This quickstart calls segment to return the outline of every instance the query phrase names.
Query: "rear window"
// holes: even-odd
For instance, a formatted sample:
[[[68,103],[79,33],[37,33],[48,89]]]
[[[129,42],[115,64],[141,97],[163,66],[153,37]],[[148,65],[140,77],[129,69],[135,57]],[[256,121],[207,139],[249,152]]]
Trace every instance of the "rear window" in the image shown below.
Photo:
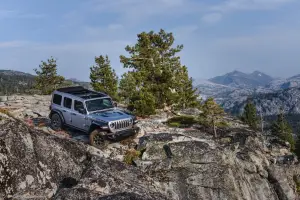
[[[55,94],[54,93],[53,99],[53,103],[59,105],[61,105],[62,97],[61,95]]]
[[[64,100],[64,107],[69,108],[67,109],[71,109],[72,103],[72,99],[65,97]]]

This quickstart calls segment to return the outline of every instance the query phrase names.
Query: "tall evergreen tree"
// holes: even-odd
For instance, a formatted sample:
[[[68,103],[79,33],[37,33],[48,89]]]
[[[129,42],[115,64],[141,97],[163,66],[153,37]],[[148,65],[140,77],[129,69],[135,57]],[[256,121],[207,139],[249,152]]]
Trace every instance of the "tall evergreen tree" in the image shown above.
[[[193,80],[188,75],[188,71],[186,67],[187,66],[182,66],[182,68],[180,72],[176,75],[177,83],[176,87],[175,85],[175,89],[177,92],[177,100],[178,102],[176,107],[179,109],[184,109],[190,107],[199,107],[200,105],[200,101],[198,101],[198,96],[196,92],[198,90],[193,87]]]
[[[295,140],[294,140],[292,132],[293,132],[291,127],[287,121],[285,120],[283,111],[284,110],[280,109],[280,113],[277,117],[277,121],[272,124],[271,130],[274,135],[276,135],[283,140],[289,142],[291,146],[291,150],[294,151],[295,149]]]
[[[217,137],[217,133],[216,129],[217,127],[217,123],[220,122],[220,121],[225,114],[224,110],[215,102],[213,98],[208,98],[204,103],[202,106],[202,111],[203,111],[200,115],[200,119],[202,120],[213,128],[214,132],[214,136],[215,138]]]
[[[111,96],[112,98],[117,99],[118,82],[118,78],[116,74],[114,69],[112,69],[110,65],[110,61],[107,55],[105,57],[101,55],[99,57],[95,57],[95,61],[96,65],[91,67],[90,68],[90,75],[91,85],[95,91],[99,91],[104,92]]]
[[[119,85],[119,95],[124,102],[128,104],[130,99],[136,90],[136,79],[135,81],[133,74],[132,76],[132,72],[125,72],[121,77],[121,79]]]
[[[41,64],[39,66],[39,71],[38,69],[34,69],[37,75],[35,79],[35,88],[41,91],[42,94],[50,94],[56,89],[62,86],[65,80],[64,77],[57,75],[57,68],[56,59],[52,58],[54,57],[49,57],[51,58],[46,61],[48,62],[42,61],[41,60]]]
[[[182,91],[183,84],[180,83],[180,79],[177,77],[184,69],[180,62],[180,57],[176,55],[184,48],[181,44],[173,48],[174,40],[175,40],[172,33],[168,33],[161,29],[158,33],[151,31],[149,33],[143,32],[139,34],[137,43],[133,46],[128,46],[124,49],[130,54],[130,57],[120,56],[121,63],[123,63],[125,68],[131,69],[131,74],[136,84],[135,91],[146,91],[150,95],[140,95],[140,101],[146,101],[142,98],[153,96],[154,108],[163,108],[164,106],[168,106],[179,103],[180,99],[178,93]],[[189,99],[191,97],[185,97],[185,99]]]
[[[138,91],[134,91],[131,96],[129,100],[129,104],[128,106],[129,110],[133,110],[133,111],[136,115],[144,117],[152,114],[155,113],[155,98],[151,92],[147,91],[147,88],[142,88]]]
[[[243,114],[241,118],[243,122],[247,123],[251,128],[256,130],[257,128],[258,121],[257,112],[255,105],[249,100],[247,104],[245,105]]]

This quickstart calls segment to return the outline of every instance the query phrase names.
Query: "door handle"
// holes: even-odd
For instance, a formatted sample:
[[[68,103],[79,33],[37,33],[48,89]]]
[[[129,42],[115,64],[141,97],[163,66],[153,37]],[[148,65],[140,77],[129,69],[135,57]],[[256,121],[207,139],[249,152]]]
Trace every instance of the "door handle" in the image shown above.
[[[64,112],[66,112],[66,110],[61,110]]]
[[[70,114],[76,116],[76,114],[74,113],[72,113]]]

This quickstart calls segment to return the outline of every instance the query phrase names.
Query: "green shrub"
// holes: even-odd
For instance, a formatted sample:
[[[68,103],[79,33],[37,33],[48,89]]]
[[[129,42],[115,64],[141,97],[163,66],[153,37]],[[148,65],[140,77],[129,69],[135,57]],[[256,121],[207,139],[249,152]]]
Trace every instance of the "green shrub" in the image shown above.
[[[178,122],[172,122],[168,124],[170,127],[180,127],[181,124]]]
[[[124,162],[130,165],[132,165],[134,160],[138,159],[142,154],[141,151],[138,151],[134,149],[130,149],[126,151],[124,158]]]
[[[227,144],[232,142],[232,139],[228,137],[224,138],[221,138],[220,141],[222,144]]]
[[[167,123],[169,126],[174,127],[190,126],[198,122],[197,121],[193,116],[177,116],[175,117],[174,117],[168,120]]]
[[[224,121],[219,121],[221,122],[216,123],[216,126],[220,128],[226,128],[231,126],[226,122]]]
[[[299,194],[300,192],[300,182],[296,174],[295,176],[294,174],[293,179],[294,181],[296,186],[296,190]]]
[[[2,113],[6,115],[9,115],[10,114],[8,110],[3,108],[0,108],[0,113]]]

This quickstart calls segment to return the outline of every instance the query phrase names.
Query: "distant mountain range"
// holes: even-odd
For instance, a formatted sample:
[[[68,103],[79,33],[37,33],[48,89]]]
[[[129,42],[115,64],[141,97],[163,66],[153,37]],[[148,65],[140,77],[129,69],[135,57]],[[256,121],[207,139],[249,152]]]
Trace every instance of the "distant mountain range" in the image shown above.
[[[280,78],[274,78],[264,73],[259,71],[255,71],[252,73],[248,74],[238,71],[234,71],[224,75],[211,78],[207,80],[200,80],[194,79],[194,86],[199,89],[200,92],[205,96],[209,95],[215,97],[215,94],[219,94],[223,92],[222,90],[225,90],[225,92],[237,90],[241,89],[244,90],[248,90],[252,92],[259,93],[264,93],[277,92],[275,91],[291,88],[295,88],[300,87],[300,74],[286,79]]]
[[[249,74],[237,71],[233,71],[222,76],[219,76],[209,79],[211,82],[236,88],[243,88],[241,89],[248,88],[255,88],[260,86],[264,86],[271,82],[273,78],[263,73],[258,71],[254,71],[253,73]]]
[[[294,126],[294,128],[300,128],[300,74],[286,79],[275,78],[258,71],[248,74],[237,71],[233,71],[222,76],[218,76],[207,80],[194,80],[194,86],[198,91],[200,95],[204,100],[209,97],[214,97],[217,103],[219,103],[225,110],[225,111],[234,115],[238,115],[242,114],[245,105],[248,99],[252,99],[256,106],[259,113],[261,113],[266,119],[273,120],[278,113],[279,115],[279,109],[282,107],[290,121]]]
[[[29,94],[35,91],[33,89],[34,84],[35,76],[31,74],[18,71],[10,70],[0,70],[0,95],[21,94]],[[87,82],[80,81],[76,79],[68,79],[65,81],[71,82],[71,84],[76,85],[80,85],[85,87],[90,88],[90,84]]]

